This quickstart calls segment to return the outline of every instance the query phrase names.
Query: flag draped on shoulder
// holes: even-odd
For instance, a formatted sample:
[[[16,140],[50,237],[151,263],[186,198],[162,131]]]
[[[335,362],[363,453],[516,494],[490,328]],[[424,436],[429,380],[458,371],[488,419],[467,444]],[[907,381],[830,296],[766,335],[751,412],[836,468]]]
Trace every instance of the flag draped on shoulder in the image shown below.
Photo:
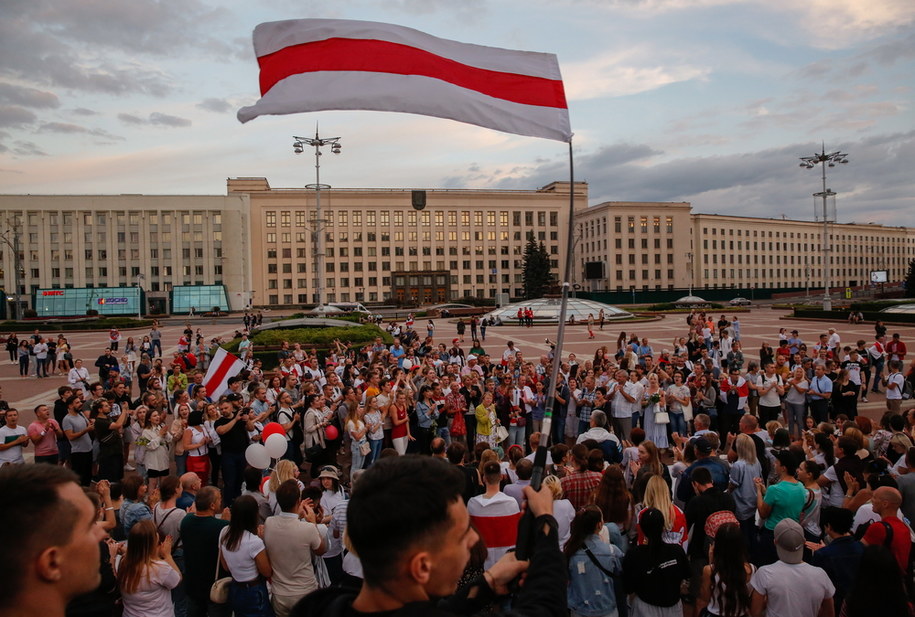
[[[245,363],[237,357],[229,353],[224,348],[219,348],[216,353],[211,362],[203,382],[203,385],[209,397],[214,400],[223,394],[228,388],[228,380],[237,375],[245,368]]]
[[[438,38],[410,28],[385,23],[330,19],[304,19],[262,23],[255,28],[253,42],[260,69],[261,100],[238,111],[237,117],[243,123],[265,114],[287,114],[325,110],[368,110],[402,112],[446,118],[510,133],[568,142],[572,135],[564,90],[557,58],[552,54],[502,49]]]

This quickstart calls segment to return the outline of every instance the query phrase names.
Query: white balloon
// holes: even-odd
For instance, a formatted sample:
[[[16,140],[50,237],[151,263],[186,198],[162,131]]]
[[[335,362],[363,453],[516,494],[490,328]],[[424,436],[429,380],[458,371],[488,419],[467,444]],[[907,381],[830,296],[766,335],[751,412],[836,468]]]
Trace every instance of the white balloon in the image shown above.
[[[281,458],[287,452],[287,441],[285,435],[277,433],[274,433],[268,437],[264,443],[267,453],[273,458]]]
[[[246,461],[253,467],[257,469],[266,469],[270,463],[270,456],[264,445],[257,443],[252,443],[246,450],[245,455]]]
[[[413,362],[409,359],[405,359],[402,364],[402,368],[407,371],[411,370],[413,366]]]

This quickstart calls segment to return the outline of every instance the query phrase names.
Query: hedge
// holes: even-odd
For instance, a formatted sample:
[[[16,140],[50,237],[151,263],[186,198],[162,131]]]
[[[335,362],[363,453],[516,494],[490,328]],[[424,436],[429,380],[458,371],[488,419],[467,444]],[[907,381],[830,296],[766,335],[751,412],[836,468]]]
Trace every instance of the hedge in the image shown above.
[[[152,326],[153,320],[146,319],[140,320],[128,317],[112,317],[100,319],[89,319],[58,321],[51,321],[38,319],[22,321],[8,321],[0,322],[0,332],[31,332],[37,329],[41,331],[58,332],[94,330],[107,330],[113,327],[126,329],[139,328],[147,328]]]
[[[363,325],[356,327],[336,327],[276,329],[257,331],[251,340],[255,348],[274,347],[279,348],[284,341],[291,343],[300,343],[304,346],[310,346],[330,348],[336,338],[356,345],[362,345],[373,341],[376,337],[381,336],[388,345],[394,342],[390,334],[373,325]],[[223,345],[229,351],[237,351],[240,339],[235,339]]]

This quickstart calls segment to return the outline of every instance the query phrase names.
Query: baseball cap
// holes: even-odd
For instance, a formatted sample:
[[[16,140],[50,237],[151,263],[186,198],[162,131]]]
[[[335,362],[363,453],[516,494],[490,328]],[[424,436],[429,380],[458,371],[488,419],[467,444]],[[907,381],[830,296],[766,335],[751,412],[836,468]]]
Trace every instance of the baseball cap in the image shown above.
[[[798,522],[792,519],[787,518],[781,520],[776,526],[774,532],[774,537],[777,553],[780,560],[789,564],[797,564],[802,562],[803,558],[803,551],[805,544],[805,539],[802,528]]]
[[[697,451],[704,454],[708,454],[712,452],[712,447],[710,442],[704,437],[699,437],[694,440],[694,446]]]
[[[466,359],[468,362],[473,360],[477,360],[477,356],[473,354],[469,354]]]

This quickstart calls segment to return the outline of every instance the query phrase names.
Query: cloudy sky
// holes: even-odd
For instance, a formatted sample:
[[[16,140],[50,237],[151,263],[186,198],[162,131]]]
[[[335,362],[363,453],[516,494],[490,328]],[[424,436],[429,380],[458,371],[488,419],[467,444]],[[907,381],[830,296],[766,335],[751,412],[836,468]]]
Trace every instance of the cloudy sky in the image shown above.
[[[797,158],[821,149],[848,151],[850,163],[830,170],[828,186],[838,193],[839,220],[915,226],[915,95],[915,1],[902,0],[345,0],[317,2],[309,0],[0,0],[0,193],[71,193],[224,194],[226,177],[265,176],[275,188],[313,183],[313,158],[293,155],[291,135],[315,133],[343,138],[343,155],[323,159],[322,180],[336,187],[533,188],[568,177],[566,144],[510,135],[445,120],[380,112],[331,112],[258,118],[242,126],[234,117],[237,109],[258,99],[257,68],[249,37],[259,22],[306,17],[333,17],[391,22],[465,42],[558,54],[569,101],[575,148],[576,179],[589,181],[592,205],[608,200],[690,201],[698,212],[812,219],[813,193],[820,190],[819,170],[800,169]]]

